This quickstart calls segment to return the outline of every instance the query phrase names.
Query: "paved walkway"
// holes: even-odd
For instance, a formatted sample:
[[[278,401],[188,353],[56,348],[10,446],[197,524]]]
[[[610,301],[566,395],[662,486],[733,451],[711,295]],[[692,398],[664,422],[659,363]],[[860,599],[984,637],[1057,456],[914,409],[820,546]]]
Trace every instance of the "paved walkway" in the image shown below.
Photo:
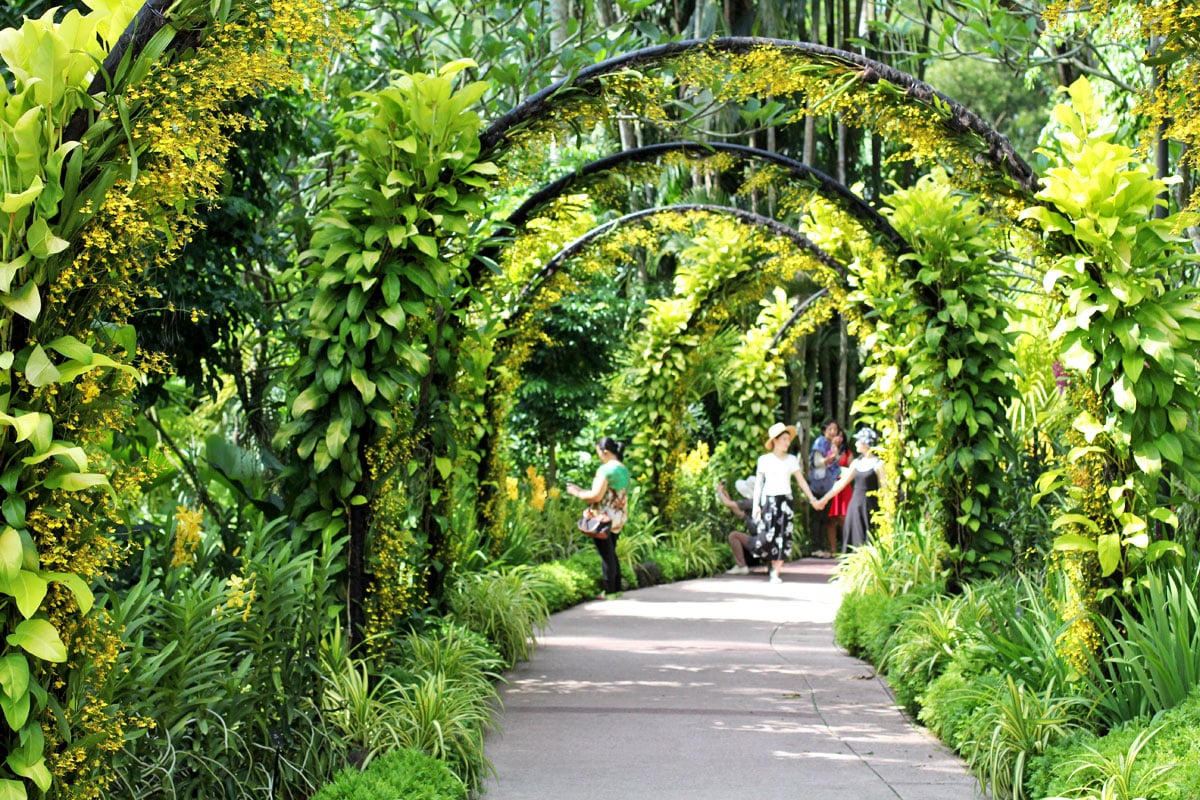
[[[972,800],[982,796],[960,760],[897,709],[887,688],[866,663],[850,657],[834,644],[831,625],[839,600],[838,589],[828,581],[833,563],[807,559],[786,565],[782,585],[769,585],[762,574],[718,577],[632,591],[616,599],[588,602],[553,616],[532,660],[510,671],[500,693],[504,707],[486,741],[486,753],[497,773],[485,786],[484,800],[782,800]]]

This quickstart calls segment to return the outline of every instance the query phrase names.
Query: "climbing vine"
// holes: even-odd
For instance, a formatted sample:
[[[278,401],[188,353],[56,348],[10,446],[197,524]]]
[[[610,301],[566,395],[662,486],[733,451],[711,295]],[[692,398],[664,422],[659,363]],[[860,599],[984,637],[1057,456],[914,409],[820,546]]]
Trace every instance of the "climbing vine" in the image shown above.
[[[112,779],[101,765],[137,721],[106,705],[105,694],[120,642],[104,610],[93,610],[92,583],[111,569],[121,553],[111,537],[121,523],[117,494],[134,493],[149,476],[137,465],[118,465],[104,460],[109,437],[131,425],[131,398],[139,373],[163,367],[152,355],[140,353],[130,317],[143,271],[167,264],[196,230],[190,212],[198,200],[216,197],[229,136],[252,120],[226,110],[231,101],[272,88],[301,86],[291,62],[303,48],[329,40],[331,19],[320,4],[301,2],[249,4],[214,16],[209,2],[174,4],[167,16],[139,13],[142,2],[94,0],[88,14],[47,15],[6,33],[0,51],[13,82],[0,84],[0,428],[0,480],[5,496],[0,544],[0,611],[7,636],[0,679],[5,764],[0,770],[0,791],[8,798],[55,790],[62,797],[97,797]],[[141,45],[98,70],[136,13]],[[175,42],[181,29],[195,37],[186,51]],[[287,46],[274,48],[279,31],[287,35]]]
[[[673,297],[650,301],[636,349],[636,359],[623,373],[612,405],[631,437],[631,468],[651,484],[656,502],[667,512],[677,469],[687,451],[681,424],[689,397],[690,356],[705,337],[705,319],[708,323],[707,337],[729,321],[721,304],[707,305],[719,289],[751,270],[755,262],[761,262],[756,277],[773,285],[782,279],[783,262],[775,257],[792,246],[788,241],[767,237],[761,230],[718,218],[708,218],[680,250]]]
[[[361,614],[366,591],[368,533],[376,520],[389,529],[411,527],[425,565],[428,593],[434,597],[446,567],[447,483],[455,468],[453,402],[449,392],[458,348],[470,329],[450,311],[466,288],[460,283],[470,256],[468,244],[470,223],[480,212],[493,165],[478,160],[480,117],[471,109],[487,87],[478,81],[455,90],[454,78],[470,64],[456,61],[433,75],[402,75],[385,88],[366,96],[362,108],[346,119],[340,154],[349,162],[331,190],[327,210],[317,218],[305,268],[312,291],[297,300],[307,342],[290,378],[299,392],[290,402],[291,421],[280,428],[276,440],[299,455],[305,484],[295,510],[307,531],[349,536],[351,614]],[[379,490],[398,469],[406,500],[398,507]],[[371,454],[386,439],[389,451],[412,457],[404,460]],[[378,575],[380,580],[405,580],[402,572]],[[351,619],[360,634],[367,620]],[[392,508],[403,509],[404,517],[392,517]],[[401,541],[389,533],[381,542]]]
[[[996,230],[978,201],[954,191],[941,171],[935,171],[911,188],[897,191],[887,198],[889,218],[913,249],[898,258],[900,301],[907,310],[906,334],[918,333],[905,347],[906,436],[923,447],[922,460],[912,472],[910,488],[913,498],[926,498],[924,504],[960,560],[959,571],[995,575],[1012,563],[1013,553],[1000,523],[1007,518],[1004,465],[1016,457],[1008,430],[1005,408],[1015,396],[1012,320],[1014,310],[1004,298],[1003,282],[990,260],[997,249]]]
[[[1080,383],[1087,402],[1078,403],[1072,426],[1084,440],[1069,451],[1063,465],[1044,474],[1038,485],[1043,495],[1058,491],[1066,504],[1054,522],[1058,548],[1095,554],[1103,579],[1134,578],[1143,565],[1178,549],[1169,539],[1178,521],[1173,509],[1172,480],[1195,491],[1200,482],[1192,471],[1200,452],[1200,437],[1194,427],[1200,405],[1195,389],[1200,332],[1200,308],[1195,288],[1168,282],[1192,256],[1181,228],[1193,221],[1190,215],[1156,216],[1165,188],[1126,147],[1115,144],[1087,80],[1081,80],[1070,86],[1070,103],[1055,108],[1057,147],[1045,153],[1053,161],[1038,197],[1049,205],[1032,207],[1023,214],[1042,228],[1047,259],[1044,288],[1061,302],[1062,314],[1052,332],[1070,381]],[[1084,485],[1071,477],[1078,463],[1096,463],[1098,470]]]

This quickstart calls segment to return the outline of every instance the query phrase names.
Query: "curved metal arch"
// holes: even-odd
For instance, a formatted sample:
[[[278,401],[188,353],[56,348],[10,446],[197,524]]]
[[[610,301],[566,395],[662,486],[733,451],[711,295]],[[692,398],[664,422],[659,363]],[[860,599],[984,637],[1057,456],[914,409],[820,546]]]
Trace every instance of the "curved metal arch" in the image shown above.
[[[868,228],[876,229],[901,252],[909,250],[909,245],[884,217],[860,196],[838,181],[825,173],[787,156],[753,147],[729,143],[705,143],[677,141],[651,145],[623,151],[594,161],[544,186],[528,198],[507,218],[507,224],[515,228],[523,226],[534,212],[568,191],[577,182],[585,178],[615,169],[630,163],[646,163],[668,154],[681,153],[691,156],[706,157],[723,154],[734,155],[749,161],[760,161],[783,167],[792,177],[815,184],[821,196],[836,200],[850,214]]]
[[[693,39],[645,48],[609,59],[582,70],[574,76],[560,80],[540,90],[500,117],[481,136],[482,152],[489,153],[521,124],[546,114],[552,107],[555,96],[571,89],[590,90],[600,78],[626,68],[655,63],[693,50],[708,49],[739,54],[761,47],[773,47],[785,53],[859,67],[863,83],[887,82],[902,88],[906,96],[925,105],[942,105],[950,110],[950,118],[942,122],[952,132],[970,132],[980,137],[988,146],[984,156],[992,165],[1021,189],[1031,194],[1037,191],[1037,178],[1031,167],[1019,155],[1005,137],[972,111],[912,75],[860,55],[813,43],[758,37],[724,37],[713,39]]]
[[[846,274],[845,265],[830,256],[797,230],[774,219],[733,207],[704,204],[680,204],[653,208],[631,213],[599,225],[561,248],[522,288],[517,294],[517,306],[505,321],[509,323],[523,315],[528,309],[522,307],[523,303],[539,286],[556,273],[563,263],[574,257],[598,239],[619,227],[651,217],[666,214],[704,213],[722,216],[731,216],[746,224],[765,228],[775,234],[786,237],[796,246],[809,254],[844,278]]]
[[[786,156],[757,148],[736,144],[677,141],[657,144],[619,152],[593,161],[545,185],[527,198],[505,221],[504,226],[510,230],[524,227],[535,212],[569,191],[578,181],[635,163],[648,163],[664,155],[676,153],[699,157],[707,157],[720,154],[733,155],[748,161],[760,161],[782,167],[794,178],[814,183],[820,196],[832,199],[844,210],[869,230],[878,231],[896,254],[911,252],[911,246],[880,213],[864,199],[840,182],[823,172]],[[477,283],[485,268],[485,264],[496,260],[503,245],[494,244],[480,251],[469,268],[472,284]]]

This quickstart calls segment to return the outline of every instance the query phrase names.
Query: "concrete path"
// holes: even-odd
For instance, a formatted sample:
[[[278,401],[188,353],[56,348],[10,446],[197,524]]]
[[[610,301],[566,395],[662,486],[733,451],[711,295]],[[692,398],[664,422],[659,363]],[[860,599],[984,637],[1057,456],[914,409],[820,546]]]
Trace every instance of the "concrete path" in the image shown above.
[[[839,600],[838,588],[829,582],[834,562],[808,559],[786,565],[783,584],[769,585],[764,574],[724,576],[632,591],[616,599],[588,602],[553,616],[532,660],[510,671],[500,693],[504,707],[486,741],[486,753],[497,773],[485,786],[484,800],[917,800],[971,800],[982,797],[960,760],[898,710],[887,688],[868,664],[850,657],[834,644],[831,626]]]

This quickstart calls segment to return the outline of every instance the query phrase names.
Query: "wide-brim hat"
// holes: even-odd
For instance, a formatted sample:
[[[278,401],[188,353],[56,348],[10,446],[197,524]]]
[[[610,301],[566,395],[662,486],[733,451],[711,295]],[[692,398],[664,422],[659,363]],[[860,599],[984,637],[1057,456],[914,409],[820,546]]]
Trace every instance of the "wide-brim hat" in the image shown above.
[[[796,438],[797,432],[795,427],[781,422],[777,422],[770,427],[768,431],[768,437],[765,443],[765,450],[772,450],[774,440],[785,432],[789,433],[792,439]]]
[[[872,428],[864,426],[857,431],[854,436],[855,440],[863,442],[869,447],[873,447],[877,445],[879,440],[879,434]]]
[[[753,500],[756,484],[756,476],[750,476],[745,478],[736,480],[735,485],[736,489],[743,498]]]

